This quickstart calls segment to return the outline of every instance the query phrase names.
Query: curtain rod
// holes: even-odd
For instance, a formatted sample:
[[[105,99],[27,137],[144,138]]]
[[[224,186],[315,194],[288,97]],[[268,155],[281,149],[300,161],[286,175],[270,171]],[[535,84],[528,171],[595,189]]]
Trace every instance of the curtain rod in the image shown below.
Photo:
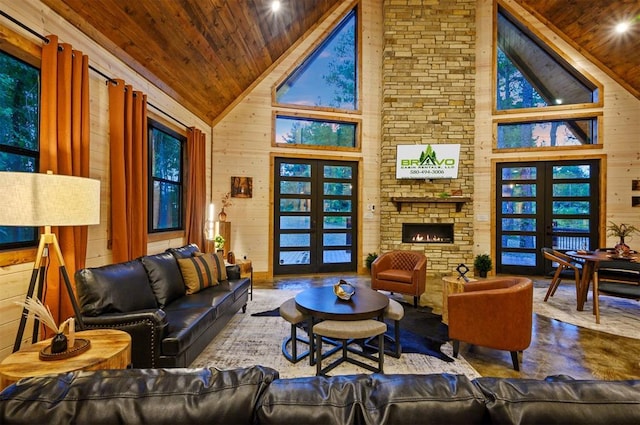
[[[2,10],[0,10],[0,15],[17,25],[31,34],[35,36],[44,42],[48,44],[50,40],[45,36],[44,36],[39,33],[13,17]],[[150,106],[187,129],[190,130],[190,126],[188,126],[176,118],[154,105],[147,101],[148,106]],[[116,80],[100,71],[100,70],[89,64],[89,69],[95,72],[107,80],[107,82],[113,82]]]

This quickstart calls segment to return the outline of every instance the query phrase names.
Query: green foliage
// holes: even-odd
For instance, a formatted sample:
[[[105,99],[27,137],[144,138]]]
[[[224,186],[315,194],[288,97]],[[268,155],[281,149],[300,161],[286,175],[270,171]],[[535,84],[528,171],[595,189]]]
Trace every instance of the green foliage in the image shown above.
[[[474,269],[477,271],[488,271],[492,270],[492,262],[491,257],[487,254],[480,254],[475,257],[474,262]]]
[[[619,225],[615,224],[614,222],[610,222],[610,224],[607,228],[607,236],[617,237],[623,239],[632,235],[636,233],[640,232],[640,229],[639,229],[632,225],[627,225],[623,223]]]
[[[365,262],[367,269],[371,269],[371,265],[374,260],[378,257],[378,254],[374,252],[373,253],[369,253],[366,258]]]
[[[218,249],[224,249],[225,239],[219,234],[215,236],[214,240],[215,248]]]

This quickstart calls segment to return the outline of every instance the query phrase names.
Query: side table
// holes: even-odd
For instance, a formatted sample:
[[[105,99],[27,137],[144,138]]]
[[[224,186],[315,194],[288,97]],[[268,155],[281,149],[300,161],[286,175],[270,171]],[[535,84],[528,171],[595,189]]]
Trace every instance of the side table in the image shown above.
[[[88,350],[76,356],[58,360],[48,360],[44,361],[39,359],[39,354],[41,350],[51,344],[51,339],[44,340],[23,348],[7,357],[0,362],[0,390],[23,378],[83,370],[118,369],[128,368],[131,363],[131,338],[129,334],[123,331],[106,329],[99,329],[76,332],[76,338],[88,339],[91,345]]]
[[[252,300],[253,290],[253,269],[251,260],[243,259],[236,259],[236,263],[240,268],[241,276],[245,276],[249,275],[250,279],[250,289],[249,293],[250,297],[250,300]]]
[[[443,284],[442,289],[443,298],[442,309],[442,322],[448,325],[448,294],[453,293],[459,293],[464,292],[464,286],[466,282],[461,278],[457,276],[444,276],[442,279]],[[475,281],[478,279],[472,278],[468,278],[470,282]]]

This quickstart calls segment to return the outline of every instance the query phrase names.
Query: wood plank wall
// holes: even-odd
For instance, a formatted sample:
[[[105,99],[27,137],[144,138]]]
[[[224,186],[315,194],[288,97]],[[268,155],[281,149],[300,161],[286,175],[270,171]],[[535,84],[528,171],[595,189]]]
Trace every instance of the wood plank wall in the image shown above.
[[[350,6],[346,1],[340,8],[263,77],[214,127],[206,137],[213,142],[211,175],[212,199],[219,207],[221,196],[230,189],[230,176],[253,176],[253,199],[237,199],[228,211],[232,227],[233,250],[238,258],[246,256],[252,260],[257,278],[270,275],[272,226],[272,156],[300,154],[289,149],[271,147],[271,88],[321,36],[340,13]],[[604,86],[602,153],[606,158],[606,176],[604,187],[603,219],[640,225],[640,208],[631,208],[631,196],[640,194],[631,190],[631,179],[640,179],[640,102],[519,8],[510,0],[505,0],[505,4],[526,16],[528,24],[551,39],[575,65],[601,81]],[[378,250],[380,230],[377,212],[371,217],[364,215],[366,204],[380,205],[379,156],[382,66],[383,0],[362,0],[363,15],[363,58],[362,153],[340,153],[339,159],[360,160],[361,172],[359,250],[361,270],[367,253]],[[491,186],[494,180],[492,162],[519,159],[557,159],[582,155],[577,152],[548,152],[495,154],[492,150],[491,73],[492,15],[493,0],[478,0],[477,20],[475,153],[474,172],[474,200],[474,249],[481,253],[492,244],[493,210]],[[90,55],[90,63],[108,75],[123,78],[148,94],[150,101],[183,122],[209,132],[208,124],[200,121],[150,83],[131,71],[102,48],[52,13],[37,0],[0,0],[2,9],[43,34],[52,33]],[[110,263],[110,255],[106,245],[108,196],[108,143],[107,94],[103,79],[91,71],[92,109],[92,148],[91,177],[102,180],[102,224],[90,228],[88,265],[95,266]],[[11,301],[23,300],[33,263],[0,267],[0,359],[10,353],[17,330],[19,310]],[[169,246],[178,246],[183,240],[178,238],[150,243],[149,252],[159,252]],[[326,157],[327,151],[306,150],[303,156]]]
[[[610,221],[640,225],[640,208],[631,207],[632,196],[640,196],[640,191],[632,191],[632,180],[640,178],[640,101],[633,96],[558,36],[528,13],[513,0],[499,0],[501,4],[521,19],[523,23],[543,39],[554,45],[558,53],[579,71],[592,77],[603,85],[603,107],[580,111],[603,115],[599,134],[601,146],[595,149],[579,150],[575,149],[500,153],[493,151],[494,141],[493,123],[496,117],[492,112],[493,87],[492,74],[493,9],[496,4],[495,0],[479,0],[477,4],[476,99],[475,167],[474,171],[476,191],[474,195],[474,242],[477,254],[487,251],[487,247],[491,247],[491,253],[495,258],[495,189],[487,189],[495,186],[495,162],[538,160],[546,161],[591,158],[599,158],[603,161],[601,181],[601,240],[608,246],[615,244],[614,238],[607,238],[604,226]],[[640,248],[640,238],[636,238],[636,249]]]
[[[233,205],[225,209],[227,220],[232,222],[231,249],[239,260],[245,257],[252,260],[255,276],[260,279],[272,277],[273,203],[273,160],[274,156],[314,158],[356,161],[360,162],[359,203],[360,218],[358,232],[358,262],[360,271],[365,273],[364,260],[368,252],[378,251],[379,235],[379,217],[377,211],[379,204],[379,150],[381,122],[380,111],[381,100],[382,0],[362,0],[360,4],[363,33],[361,38],[362,54],[361,77],[362,87],[361,114],[345,114],[285,109],[288,114],[305,113],[332,119],[360,119],[362,127],[361,152],[342,151],[333,153],[326,149],[301,149],[272,147],[274,111],[285,111],[272,104],[272,88],[294,69],[331,29],[357,2],[344,2],[305,39],[296,46],[265,76],[255,86],[228,114],[213,126],[213,183],[213,201],[218,212],[223,194],[230,190],[231,177],[253,177],[253,198],[232,198]],[[374,214],[365,214],[367,204],[376,205]]]
[[[194,126],[205,132],[207,141],[211,141],[211,125],[198,118],[146,80],[119,61],[106,50],[81,33],[37,0],[24,0],[18,1],[0,0],[0,8],[8,14],[42,35],[56,34],[61,42],[71,43],[74,49],[80,50],[89,56],[89,64],[112,78],[122,78],[136,89],[147,93],[149,102],[188,126]],[[107,234],[109,203],[109,150],[108,94],[105,79],[97,73],[90,70],[91,132],[90,177],[101,181],[101,224],[89,227],[87,266],[98,266],[111,263],[111,255],[107,245]],[[24,301],[33,265],[33,253],[30,262],[12,265],[0,264],[0,359],[11,353],[18,325],[21,309],[13,301]],[[148,253],[158,253],[171,246],[180,246],[183,242],[181,235],[173,235],[170,239],[155,240],[148,245]],[[23,37],[22,43],[40,45],[40,40],[4,18],[0,18],[0,26]],[[149,108],[149,114],[173,128],[181,129],[186,134],[184,128],[153,108]],[[24,334],[31,336],[30,326]],[[210,145],[206,154],[210,156]]]

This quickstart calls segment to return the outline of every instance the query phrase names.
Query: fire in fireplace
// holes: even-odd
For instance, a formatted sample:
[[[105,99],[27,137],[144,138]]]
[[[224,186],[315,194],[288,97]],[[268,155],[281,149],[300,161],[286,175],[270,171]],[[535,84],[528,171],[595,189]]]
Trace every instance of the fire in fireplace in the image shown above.
[[[454,243],[454,227],[453,223],[403,223],[402,228],[402,243]]]

